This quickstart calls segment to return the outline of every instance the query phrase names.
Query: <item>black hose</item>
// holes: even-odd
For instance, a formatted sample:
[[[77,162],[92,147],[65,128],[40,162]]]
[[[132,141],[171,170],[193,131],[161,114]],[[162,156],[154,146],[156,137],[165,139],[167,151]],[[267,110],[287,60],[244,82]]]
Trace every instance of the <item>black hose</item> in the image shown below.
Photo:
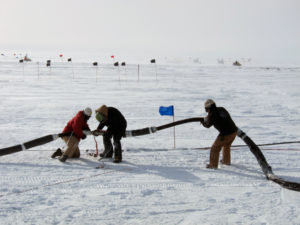
[[[253,153],[262,169],[262,170],[267,178],[268,178],[268,174],[273,174],[272,169],[270,165],[268,163],[259,147],[253,142],[251,138],[247,136],[245,132],[244,132],[240,129],[238,129],[238,137],[240,137],[245,143],[249,148],[252,153]]]
[[[194,117],[196,118],[192,118],[176,121],[168,124],[162,125],[157,127],[157,130],[167,129],[168,128],[179,125],[186,123],[195,122],[199,122],[204,119],[202,118],[204,117]]]
[[[69,136],[73,133],[70,132],[68,133],[62,133],[55,135],[47,135],[21,144],[5,148],[1,149],[0,150],[0,156],[1,156],[14,153],[31,148],[45,144],[55,140],[59,137]]]

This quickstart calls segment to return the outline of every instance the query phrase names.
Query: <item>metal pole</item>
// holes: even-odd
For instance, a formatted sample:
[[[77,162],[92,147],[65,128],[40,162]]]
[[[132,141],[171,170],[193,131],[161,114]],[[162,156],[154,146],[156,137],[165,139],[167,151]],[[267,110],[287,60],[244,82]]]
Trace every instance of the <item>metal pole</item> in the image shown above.
[[[98,66],[96,66],[96,84],[98,80]]]
[[[39,80],[39,62],[37,62],[37,66],[38,78]]]
[[[138,66],[138,82],[139,80],[139,72],[140,74],[139,69],[139,63]]]
[[[156,77],[156,82],[157,80],[157,65],[155,64]]]
[[[73,62],[71,62],[72,70],[73,76],[73,80],[75,78],[74,71]]]
[[[174,127],[174,150],[176,147],[176,140],[175,129],[175,125]],[[173,111],[173,122],[175,122],[175,114]]]
[[[24,81],[24,63],[22,63],[22,67],[23,79]]]

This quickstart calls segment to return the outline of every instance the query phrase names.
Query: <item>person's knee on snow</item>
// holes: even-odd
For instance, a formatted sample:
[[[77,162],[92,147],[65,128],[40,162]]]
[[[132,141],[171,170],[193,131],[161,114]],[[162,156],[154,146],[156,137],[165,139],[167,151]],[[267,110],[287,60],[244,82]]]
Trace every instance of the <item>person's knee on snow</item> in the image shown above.
[[[82,131],[86,130],[90,131],[90,129],[87,123],[92,114],[92,109],[88,107],[87,107],[83,110],[78,112],[67,124],[64,128],[62,132],[63,136],[62,137],[67,146],[66,151],[62,153],[59,159],[61,162],[65,162],[68,158],[79,158],[80,156],[80,151],[78,147],[81,139],[86,139],[86,134]],[[53,154],[51,157],[56,156],[59,152],[57,154]]]

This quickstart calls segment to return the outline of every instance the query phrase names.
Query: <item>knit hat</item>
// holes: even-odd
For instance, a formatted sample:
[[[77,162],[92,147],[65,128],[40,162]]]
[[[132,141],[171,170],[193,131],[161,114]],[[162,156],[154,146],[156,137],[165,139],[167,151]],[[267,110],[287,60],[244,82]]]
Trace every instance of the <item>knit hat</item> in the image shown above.
[[[89,117],[92,115],[92,109],[90,107],[86,107],[83,112],[84,112],[85,115]]]
[[[98,112],[102,114],[106,117],[108,117],[108,109],[106,105],[103,105],[94,111],[96,111],[96,114]]]
[[[211,99],[207,99],[204,105],[206,107],[204,108],[209,108],[214,104],[216,103]]]

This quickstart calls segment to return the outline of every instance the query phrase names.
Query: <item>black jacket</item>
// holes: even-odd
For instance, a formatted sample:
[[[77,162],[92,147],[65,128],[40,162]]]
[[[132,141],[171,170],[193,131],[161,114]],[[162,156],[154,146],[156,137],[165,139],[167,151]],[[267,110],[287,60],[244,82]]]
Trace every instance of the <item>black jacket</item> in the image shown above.
[[[212,126],[212,125],[219,131],[221,136],[228,135],[233,133],[237,131],[237,128],[230,115],[225,108],[213,106],[210,110],[207,117],[204,118],[203,126],[207,127],[208,128]]]
[[[126,120],[119,110],[113,107],[108,107],[108,117],[106,121],[102,122],[98,125],[98,130],[102,130],[103,127],[106,126],[108,127],[106,132],[107,132],[113,135],[119,135],[123,136],[125,133],[126,128],[127,126],[127,122]]]

